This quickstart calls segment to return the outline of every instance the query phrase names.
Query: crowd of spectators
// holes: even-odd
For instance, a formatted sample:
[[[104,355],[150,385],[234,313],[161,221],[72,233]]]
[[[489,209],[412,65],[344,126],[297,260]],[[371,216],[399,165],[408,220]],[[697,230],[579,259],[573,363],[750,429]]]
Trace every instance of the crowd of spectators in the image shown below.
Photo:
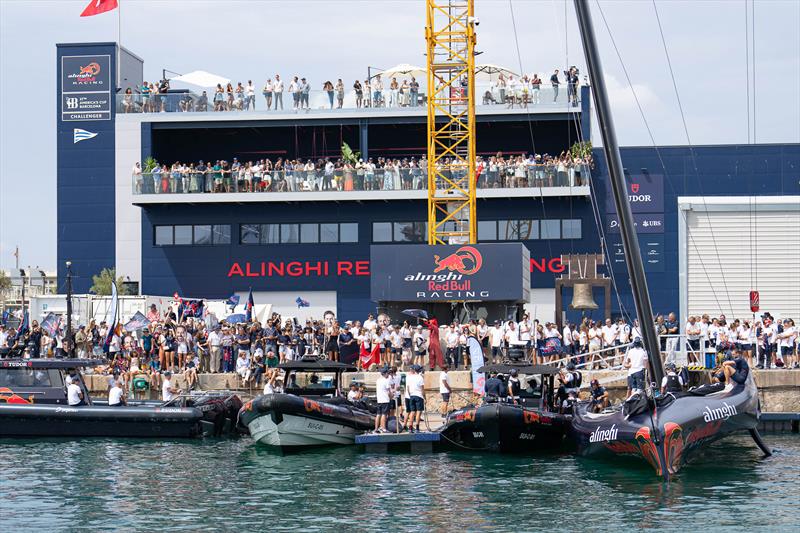
[[[353,162],[339,158],[256,160],[241,162],[235,156],[230,163],[226,160],[200,160],[196,162],[176,162],[170,165],[156,163],[150,172],[144,172],[140,163],[136,163],[132,171],[135,194],[172,193],[338,191],[367,190],[409,190],[426,189],[428,181],[428,161],[423,155],[421,158],[370,158]],[[505,155],[500,152],[493,156],[476,158],[477,188],[496,188],[578,186],[588,184],[591,157],[583,158],[564,152],[557,156],[534,154]],[[467,169],[448,161],[441,168],[441,173],[447,179],[463,177]]]
[[[275,368],[281,363],[312,355],[355,365],[366,372],[394,366],[404,370],[412,367],[455,370],[472,368],[466,338],[474,335],[481,343],[486,363],[515,359],[541,364],[571,364],[588,369],[619,368],[628,346],[640,335],[639,325],[622,319],[597,321],[585,318],[578,324],[567,323],[560,328],[555,323],[535,321],[527,312],[520,320],[452,322],[440,326],[435,318],[392,322],[387,315],[370,315],[363,321],[338,322],[331,314],[320,320],[308,319],[303,323],[274,314],[266,322],[228,323],[209,313],[201,317],[177,316],[171,307],[162,313],[153,305],[147,313],[148,325],[138,330],[109,332],[110,324],[93,320],[75,330],[73,355],[79,358],[105,358],[108,362],[107,373],[117,375],[127,386],[136,375],[146,375],[152,387],[161,387],[166,372],[182,372],[190,388],[197,387],[197,373],[235,373],[243,386],[263,387],[278,377]],[[791,318],[776,320],[767,312],[754,322],[749,319],[728,320],[725,316],[711,318],[707,315],[689,317],[685,326],[686,337],[680,337],[678,320],[673,313],[656,317],[656,328],[662,342],[662,355],[668,362],[681,341],[687,342],[690,364],[699,364],[704,353],[718,354],[717,362],[727,353],[740,355],[757,368],[797,368],[800,364],[800,332]],[[71,350],[62,330],[50,335],[35,319],[22,334],[0,325],[0,355],[21,355],[25,357],[63,357]]]
[[[178,111],[185,112],[204,112],[245,111],[260,108],[266,110],[284,110],[284,93],[288,93],[286,107],[295,111],[320,108],[341,109],[345,107],[366,108],[392,108],[415,107],[425,104],[425,96],[416,77],[412,75],[388,76],[378,74],[362,81],[356,79],[348,89],[341,78],[323,81],[316,89],[308,79],[295,74],[287,83],[279,74],[274,74],[259,88],[253,81],[219,84],[211,91],[204,90],[199,95],[188,92],[170,92],[169,79],[154,83],[145,81],[138,89],[127,88],[123,96],[120,110],[125,113]],[[566,87],[567,102],[572,106],[578,106],[580,82],[578,68],[572,67],[562,72],[557,69],[545,80],[537,74],[517,76],[502,72],[489,80],[488,85],[480,83],[476,92],[479,96],[476,103],[484,105],[504,105],[509,108],[535,106],[542,103],[541,90],[543,85],[551,88],[552,102],[557,102],[562,85]],[[457,79],[446,88],[454,96],[467,101],[467,82],[463,79]],[[262,95],[263,102],[257,104],[257,93]]]

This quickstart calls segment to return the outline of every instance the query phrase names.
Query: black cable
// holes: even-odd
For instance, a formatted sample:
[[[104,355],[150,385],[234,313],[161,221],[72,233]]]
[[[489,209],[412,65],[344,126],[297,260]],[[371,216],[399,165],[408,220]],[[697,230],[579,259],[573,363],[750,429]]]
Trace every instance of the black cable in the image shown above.
[[[665,178],[673,194],[677,196],[677,191],[667,170],[665,163],[645,115],[637,94],[632,83],[625,64],[623,61],[612,32],[598,0],[595,1],[597,5],[602,19],[610,38],[611,42],[619,61],[631,91],[647,132],[660,163]],[[700,262],[703,271],[710,286],[712,282],[691,232],[687,231],[687,234]],[[714,291],[713,295],[721,314],[724,311]]]
[[[705,197],[698,169],[695,152],[690,138],[683,108],[665,38],[657,7],[655,0],[652,0],[652,2],[666,58],[682,121],[684,132],[686,136],[695,173],[696,181],[701,193],[701,198],[709,225],[709,230],[723,283],[731,312],[733,314],[733,308],[729,292],[724,273],[724,268],[719,253],[710,217],[705,202]]]

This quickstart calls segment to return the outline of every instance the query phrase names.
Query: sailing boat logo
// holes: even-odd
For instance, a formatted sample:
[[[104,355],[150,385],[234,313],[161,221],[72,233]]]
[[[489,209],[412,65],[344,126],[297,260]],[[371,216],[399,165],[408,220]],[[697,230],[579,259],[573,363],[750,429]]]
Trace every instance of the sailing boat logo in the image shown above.
[[[81,129],[75,127],[74,132],[73,141],[75,145],[79,142],[90,139],[95,137],[99,134]]]

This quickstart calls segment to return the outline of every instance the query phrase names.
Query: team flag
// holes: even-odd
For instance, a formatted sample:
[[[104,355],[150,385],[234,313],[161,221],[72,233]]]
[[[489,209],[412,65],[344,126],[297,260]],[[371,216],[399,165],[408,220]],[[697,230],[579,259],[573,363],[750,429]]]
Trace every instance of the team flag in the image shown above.
[[[296,302],[298,308],[306,307],[310,307],[310,302],[302,299],[301,297],[297,297]]]
[[[150,321],[146,316],[139,311],[137,311],[134,315],[124,326],[124,330],[129,332],[139,330],[144,328],[149,325]]]
[[[240,302],[240,295],[236,294],[232,294],[225,302],[226,306],[231,307],[232,309],[236,307]]]
[[[246,322],[252,322],[253,320],[254,301],[253,296],[252,288],[250,288],[247,301],[245,306],[246,314]]]
[[[87,17],[96,15],[116,9],[118,6],[118,0],[91,0],[90,2],[83,11],[80,16],[83,17]]]
[[[118,319],[118,295],[116,282],[112,281],[112,296],[110,313],[111,317],[107,334],[103,344],[104,352],[108,353],[111,341],[117,329]]]
[[[51,337],[55,336],[60,326],[61,318],[56,316],[54,313],[50,312],[43,320],[40,325],[42,329],[48,333]]]

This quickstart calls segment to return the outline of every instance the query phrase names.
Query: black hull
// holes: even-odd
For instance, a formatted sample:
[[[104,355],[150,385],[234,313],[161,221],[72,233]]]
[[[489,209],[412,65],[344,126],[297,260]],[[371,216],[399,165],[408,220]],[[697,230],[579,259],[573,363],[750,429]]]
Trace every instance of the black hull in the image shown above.
[[[689,393],[680,393],[674,398],[659,399],[652,417],[649,410],[626,417],[622,410],[604,414],[593,414],[588,412],[588,404],[582,403],[576,409],[572,424],[572,431],[580,455],[587,457],[610,458],[627,455],[641,458],[651,465],[659,476],[668,478],[679,471],[700,449],[732,433],[756,429],[760,415],[758,393],[751,374],[743,384],[737,384],[730,390],[723,390],[705,395]]]
[[[447,423],[440,430],[443,446],[453,449],[494,452],[501,453],[533,453],[559,450],[571,445],[566,438],[570,422],[570,416],[547,412],[542,412],[538,409],[502,403],[490,403],[477,408],[469,407],[458,410],[449,415]]]
[[[145,438],[189,438],[199,435],[202,414],[198,409],[192,408],[156,407],[124,407],[90,406],[71,407],[51,405],[26,405],[0,404],[0,437],[122,437]]]

